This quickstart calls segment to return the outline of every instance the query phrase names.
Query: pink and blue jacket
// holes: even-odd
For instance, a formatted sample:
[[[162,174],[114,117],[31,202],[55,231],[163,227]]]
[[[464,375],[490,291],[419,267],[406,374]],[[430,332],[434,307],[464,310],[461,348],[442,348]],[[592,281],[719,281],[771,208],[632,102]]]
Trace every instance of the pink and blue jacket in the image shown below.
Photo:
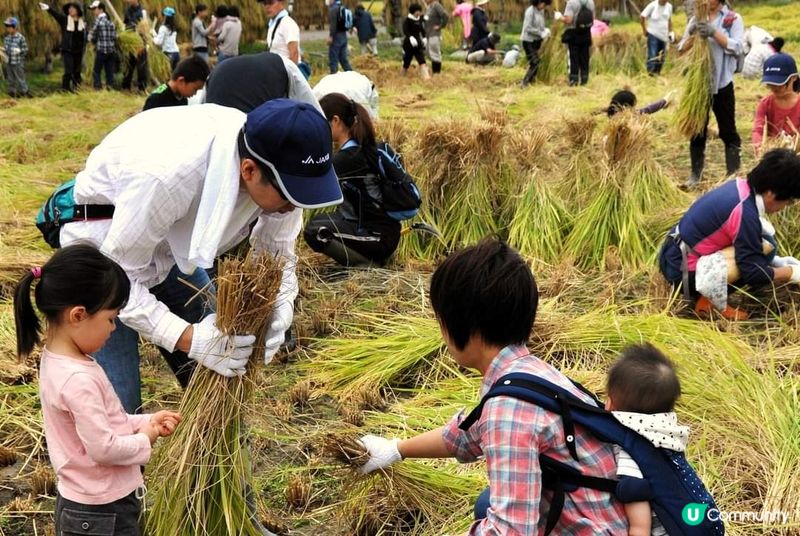
[[[691,248],[687,259],[689,272],[694,272],[698,258],[714,253],[730,246],[735,247],[735,258],[741,274],[738,284],[763,285],[772,282],[774,272],[763,252],[762,239],[762,227],[755,193],[751,191],[746,179],[740,178],[727,182],[697,199],[684,215],[677,227],[679,241],[669,238],[661,251],[660,260],[661,271],[670,282],[677,283],[681,281],[681,261],[680,240]]]

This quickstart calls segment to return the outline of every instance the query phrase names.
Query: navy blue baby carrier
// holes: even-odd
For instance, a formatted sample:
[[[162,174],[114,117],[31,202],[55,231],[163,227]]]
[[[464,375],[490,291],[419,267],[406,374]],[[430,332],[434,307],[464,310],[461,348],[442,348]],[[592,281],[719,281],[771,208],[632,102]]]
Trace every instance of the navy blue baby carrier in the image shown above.
[[[546,522],[545,535],[549,534],[558,522],[564,505],[565,495],[581,487],[613,493],[623,503],[649,501],[652,509],[670,536],[724,536],[724,527],[721,521],[711,521],[704,515],[701,520],[690,519],[690,524],[683,520],[684,509],[690,504],[705,505],[708,510],[717,508],[711,496],[683,453],[656,447],[647,439],[622,424],[609,412],[603,409],[594,395],[574,381],[575,386],[591,397],[598,405],[587,404],[568,391],[536,376],[523,373],[511,373],[499,379],[460,425],[461,430],[467,430],[479,419],[484,405],[488,399],[499,396],[507,396],[533,404],[562,417],[565,443],[573,459],[580,462],[575,445],[575,424],[580,425],[600,441],[618,445],[628,453],[639,466],[644,479],[625,478],[620,481],[584,475],[578,470],[543,454],[539,456],[543,487],[554,492]]]

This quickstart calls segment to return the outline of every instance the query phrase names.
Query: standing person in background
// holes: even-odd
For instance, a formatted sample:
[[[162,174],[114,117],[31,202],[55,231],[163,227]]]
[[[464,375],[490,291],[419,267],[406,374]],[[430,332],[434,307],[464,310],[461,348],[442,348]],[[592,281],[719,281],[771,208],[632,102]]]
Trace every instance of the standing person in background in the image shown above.
[[[449,19],[449,15],[438,0],[426,0],[427,4],[427,10],[424,19],[425,32],[427,37],[427,51],[432,63],[432,70],[433,74],[437,74],[441,72],[442,63],[441,42],[441,37],[442,29],[447,26]]]
[[[162,11],[164,19],[157,33],[152,29],[154,44],[159,46],[164,54],[169,58],[171,70],[174,70],[180,60],[180,52],[177,43],[177,31],[175,23],[175,9],[171,7],[165,7]]]
[[[488,17],[484,8],[489,0],[478,0],[471,12],[471,18],[472,26],[470,36],[470,43],[473,45],[489,35],[488,21]]]
[[[568,0],[563,15],[557,11],[555,15],[556,20],[562,20],[567,25],[562,38],[562,42],[566,43],[568,48],[569,86],[584,85],[588,84],[591,46],[592,42],[591,29],[595,15],[595,6],[593,0]]]
[[[220,32],[224,23],[227,19],[228,15],[228,7],[225,5],[220,5],[216,7],[208,29],[208,35],[210,42],[215,47],[214,53],[216,54],[218,50],[217,41]]]
[[[663,66],[668,42],[674,42],[674,34],[672,30],[672,20],[673,6],[666,0],[652,0],[641,13],[640,21],[647,43],[647,70],[649,75],[659,75]]]
[[[795,60],[788,54],[779,53],[772,56],[764,63],[762,84],[766,84],[771,94],[763,98],[757,106],[752,132],[752,140],[757,157],[761,152],[761,147],[765,133],[768,138],[797,135],[800,125],[800,81],[798,81],[798,70]]]
[[[28,50],[27,42],[23,35],[18,31],[19,22],[16,17],[10,17],[4,20],[4,27],[6,35],[4,38],[4,49],[7,59],[7,63],[5,67],[9,95],[14,98],[24,96],[31,97],[25,75],[24,63]]]
[[[337,73],[340,62],[344,71],[348,71],[352,70],[349,62],[349,57],[347,38],[347,30],[344,18],[341,11],[345,9],[340,0],[329,0],[329,10],[328,15],[329,31],[329,35],[326,40],[329,47],[329,64],[330,74]]]
[[[469,40],[472,28],[471,15],[473,7],[471,3],[465,0],[456,0],[456,5],[452,13],[453,16],[461,18],[463,34],[461,48],[465,50],[469,47]]]
[[[204,20],[209,10],[205,4],[199,3],[195,7],[195,16],[193,19],[191,28],[192,46],[193,54],[197,55],[207,62],[208,60],[208,40],[209,28],[205,27]]]
[[[530,5],[525,12],[523,25],[521,35],[521,42],[527,58],[529,66],[521,83],[521,87],[527,87],[535,78],[540,62],[539,51],[544,40],[550,37],[550,30],[545,27],[545,22],[544,11],[545,7],[551,3],[551,0],[530,0]]]
[[[402,46],[403,50],[403,75],[406,76],[409,68],[413,59],[416,59],[419,65],[421,76],[426,79],[430,77],[425,60],[424,54],[425,46],[425,32],[422,19],[422,7],[416,3],[412,3],[409,7],[409,13],[403,24],[403,28],[404,38]]]
[[[764,63],[769,57],[781,52],[784,45],[784,39],[781,37],[774,38],[756,26],[752,26],[746,33],[746,40],[749,40],[749,45],[750,49],[745,57],[744,64],[742,71],[742,77],[749,79],[754,79],[762,75]]]
[[[60,26],[62,34],[60,49],[64,65],[64,74],[62,80],[62,89],[66,91],[76,91],[82,80],[81,74],[83,57],[86,41],[87,31],[83,12],[79,4],[70,1],[62,6],[62,10],[53,9],[46,3],[39,3],[40,8],[50,14]]]
[[[218,62],[221,62],[230,57],[239,56],[239,46],[242,30],[241,22],[239,19],[239,9],[235,6],[228,7],[228,14],[217,39],[218,43]]]
[[[130,90],[132,86],[134,71],[136,71],[137,81],[137,86],[140,91],[145,91],[148,83],[148,74],[147,51],[143,41],[141,50],[137,53],[131,53],[126,59],[126,68],[122,83],[122,89],[126,90]],[[135,31],[138,24],[143,18],[143,9],[138,0],[128,0],[128,5],[125,10],[124,17],[124,25],[126,30]]]
[[[359,42],[361,47],[361,54],[365,54],[368,52],[374,56],[378,55],[377,42],[377,32],[372,15],[367,11],[361,3],[356,6],[355,17],[355,25]]]
[[[295,64],[299,64],[301,58],[299,45],[300,37],[300,30],[298,25],[290,15],[284,6],[283,0],[259,0],[262,5],[267,16],[270,19],[267,31],[267,47],[269,51],[279,55],[290,60]]]
[[[99,0],[94,0],[89,6],[93,11],[95,18],[95,23],[88,36],[89,41],[95,44],[95,60],[93,68],[93,87],[101,90],[101,71],[105,71],[106,86],[109,90],[113,88],[116,59],[116,42],[117,32],[115,24],[108,17],[105,10],[105,4]]]
[[[682,53],[688,50],[689,36],[696,34],[698,39],[706,39],[709,44],[712,59],[711,86],[712,101],[711,108],[716,118],[719,129],[719,137],[724,142],[726,170],[728,175],[735,173],[740,167],[740,152],[741,140],[736,128],[735,117],[735,97],[733,79],[737,66],[737,57],[742,51],[744,32],[744,24],[741,16],[727,7],[724,0],[709,0],[709,9],[708,20],[698,21],[693,17],[689,21],[679,49]],[[692,138],[690,144],[691,173],[684,186],[690,188],[695,186],[700,182],[704,166],[707,125],[702,133]]]

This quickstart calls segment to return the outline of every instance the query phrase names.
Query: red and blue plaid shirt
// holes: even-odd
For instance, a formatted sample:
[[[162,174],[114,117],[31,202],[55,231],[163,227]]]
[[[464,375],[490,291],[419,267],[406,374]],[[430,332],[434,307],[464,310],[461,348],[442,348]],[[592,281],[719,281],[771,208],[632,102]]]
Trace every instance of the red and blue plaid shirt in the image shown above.
[[[577,468],[587,475],[608,478],[616,478],[616,464],[612,445],[598,441],[576,425],[576,446],[580,464],[574,461],[566,447],[561,417],[532,404],[501,395],[487,401],[480,418],[467,432],[457,428],[465,416],[462,411],[444,426],[443,438],[449,451],[461,462],[472,462],[483,456],[486,461],[491,492],[490,505],[486,518],[473,524],[469,534],[476,536],[531,536],[543,534],[552,493],[542,489],[541,473],[538,458],[540,453]],[[582,488],[566,495],[564,507],[559,521],[551,534],[575,536],[627,536],[628,525],[623,506],[608,493]],[[508,346],[494,358],[482,381],[481,396],[502,376],[514,372],[532,374],[564,388],[591,404],[589,397],[574,386],[569,379],[552,366],[531,355],[524,346]]]

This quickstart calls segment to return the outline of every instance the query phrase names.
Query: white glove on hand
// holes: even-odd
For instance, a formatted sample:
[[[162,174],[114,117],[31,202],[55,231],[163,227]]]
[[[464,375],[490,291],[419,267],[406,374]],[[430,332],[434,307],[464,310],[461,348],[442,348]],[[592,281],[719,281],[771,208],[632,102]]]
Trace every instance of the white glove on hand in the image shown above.
[[[559,21],[563,19],[564,18],[563,14],[559,11],[555,11],[554,14],[554,20]]]
[[[775,256],[771,264],[774,267],[796,266],[800,266],[800,260],[797,259],[791,256],[782,257],[778,256]]]
[[[10,50],[13,55],[18,55],[21,53],[21,49],[18,47],[14,47],[10,49]]]
[[[669,42],[671,43],[675,43],[676,36],[674,31],[670,32],[669,31],[668,38]]]
[[[793,283],[800,283],[800,265],[790,265],[790,267],[792,271],[791,276],[789,281]]]
[[[547,40],[551,35],[551,31],[549,28],[545,28],[542,33],[542,40]]]
[[[269,364],[282,345],[285,339],[285,333],[291,325],[293,317],[293,307],[292,302],[285,300],[277,305],[273,313],[272,319],[266,335],[265,343],[264,364]]]
[[[49,10],[49,5],[45,3],[41,3],[41,2],[38,4],[41,10],[45,11]]]
[[[422,40],[423,46],[424,47],[426,48],[428,43],[428,40],[425,36]]]
[[[366,448],[370,455],[370,459],[358,470],[362,474],[368,474],[378,469],[383,469],[403,459],[398,450],[399,439],[387,439],[382,437],[371,435],[365,435],[360,440],[361,444]]]
[[[409,41],[412,47],[416,48],[418,46],[418,42],[416,38],[412,36],[410,36],[409,39]]]
[[[215,326],[216,314],[211,314],[198,323],[193,325],[193,333],[190,351],[188,353],[188,357],[223,376],[227,377],[242,376],[245,372],[245,368],[252,352],[256,337],[252,335],[237,336],[227,337]]]

